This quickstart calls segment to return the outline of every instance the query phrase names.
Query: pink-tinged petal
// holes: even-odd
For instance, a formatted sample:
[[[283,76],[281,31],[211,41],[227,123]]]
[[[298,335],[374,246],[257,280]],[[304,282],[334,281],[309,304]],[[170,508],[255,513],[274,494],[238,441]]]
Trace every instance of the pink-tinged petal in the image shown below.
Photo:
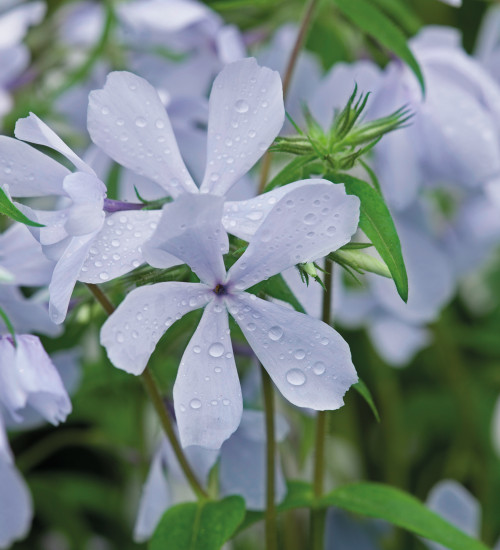
[[[45,146],[57,151],[67,158],[79,171],[90,174],[94,174],[93,170],[79,157],[40,119],[35,114],[31,113],[28,117],[17,120],[15,131],[15,135],[17,139]]]
[[[367,328],[374,346],[382,358],[389,364],[394,367],[404,367],[411,361],[417,352],[426,347],[431,343],[432,339],[431,333],[424,327],[407,323],[397,318],[386,315],[380,315],[372,319],[368,318]]]
[[[15,197],[33,197],[47,195],[65,195],[62,185],[64,178],[69,174],[69,170],[51,158],[27,144],[10,137],[0,136],[0,183],[8,184],[11,195]]]
[[[103,224],[105,215],[103,210],[103,206],[106,189],[103,183],[94,175],[81,172],[77,172],[67,176],[64,181],[63,185],[64,189],[71,199],[72,203],[71,207],[67,209],[67,218],[65,224],[65,228],[69,235],[74,236],[82,236],[100,230]]]
[[[154,456],[148,476],[143,488],[139,506],[138,514],[134,528],[134,540],[137,542],[145,542],[150,538],[163,514],[172,503],[172,500],[163,465],[162,453],[156,452]]]
[[[106,280],[110,280],[127,273],[140,266],[144,261],[142,250],[143,243],[150,238],[156,228],[161,215],[160,211],[125,211],[112,214],[108,216],[102,228],[93,241],[83,265],[79,277],[80,281],[88,283],[101,283]],[[168,267],[181,263],[176,259]]]
[[[63,322],[66,316],[70,298],[84,262],[96,233],[72,238],[70,242],[55,267],[49,289],[50,296],[49,309],[49,313],[51,320],[55,323],[59,324]]]
[[[242,411],[242,395],[230,338],[227,310],[217,299],[207,306],[197,329],[190,341],[182,357],[173,391],[174,402],[181,444],[185,447],[193,445],[217,450],[222,444],[237,428],[240,422]]]
[[[246,339],[284,397],[296,406],[310,408],[316,410],[332,410],[340,408],[343,404],[343,397],[348,388],[358,380],[352,361],[349,347],[342,337],[330,326],[314,318],[273,303],[262,300],[251,294],[240,293],[227,298],[229,310],[242,330]]]
[[[128,72],[114,72],[109,74],[103,89],[92,91],[89,97],[88,128],[92,140],[117,162],[138,174],[146,177],[160,185],[171,195],[175,197],[184,192],[196,193],[198,191],[181,158],[169,118],[156,90],[144,79]]]
[[[250,170],[272,143],[283,126],[284,118],[284,109],[281,80],[278,72],[258,65],[255,59],[249,58],[228,64],[219,74],[214,82],[209,102],[208,142],[207,147],[207,167],[201,188],[202,192],[224,195],[228,189]]]
[[[310,180],[310,184],[298,187],[279,200],[265,219],[252,239],[246,251],[228,272],[228,279],[237,289],[242,290],[300,263],[312,261],[324,256],[349,242],[357,228],[359,217],[359,198],[347,195],[343,185],[335,184],[322,180]]]
[[[223,225],[227,232],[249,242],[257,230],[263,222],[266,217],[276,204],[280,200],[286,195],[299,187],[310,185],[315,180],[301,180],[246,200],[232,201],[226,201],[224,204],[224,214],[222,220]]]
[[[213,288],[224,281],[226,273],[222,254],[228,252],[229,244],[227,234],[224,230],[221,222],[223,207],[223,198],[205,194],[184,194],[173,202],[166,204],[163,208],[163,213],[156,230],[152,237],[144,246],[147,261],[154,265],[154,257],[157,249],[162,260],[162,252],[173,255],[189,265],[202,281]]]
[[[28,396],[28,404],[36,410],[49,422],[55,425],[65,420],[72,409],[70,400],[56,368],[45,351],[38,337],[30,335],[17,335],[16,365],[19,382]]]
[[[109,359],[116,367],[136,375],[140,374],[144,369],[157,343],[169,326],[189,312],[204,307],[214,296],[213,292],[205,285],[196,283],[166,282],[138,288],[129,293],[125,299],[104,324],[101,331],[101,344],[106,348]]]
[[[30,529],[33,513],[32,499],[27,486],[17,469],[11,464],[0,461],[0,548],[9,548],[14,541],[24,538]]]

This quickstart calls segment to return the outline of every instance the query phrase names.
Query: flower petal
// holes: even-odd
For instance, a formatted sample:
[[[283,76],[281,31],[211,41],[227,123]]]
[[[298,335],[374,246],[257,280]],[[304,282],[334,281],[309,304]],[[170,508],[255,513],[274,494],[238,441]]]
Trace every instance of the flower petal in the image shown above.
[[[15,135],[17,139],[40,145],[46,146],[60,153],[68,159],[79,171],[95,175],[93,170],[79,157],[40,119],[35,114],[31,113],[28,117],[24,118],[18,120],[15,127]]]
[[[125,299],[104,324],[101,330],[101,344],[106,348],[109,359],[118,368],[137,375],[143,371],[157,343],[169,326],[188,312],[204,307],[213,296],[213,292],[203,284],[176,282],[166,282],[138,288],[129,293]]]
[[[205,175],[200,188],[202,192],[224,195],[228,189],[250,170],[272,143],[283,125],[284,119],[284,110],[281,80],[278,72],[259,66],[253,57],[228,64],[219,74],[214,82],[209,102],[208,142],[207,147],[207,165]]]
[[[1,413],[0,416],[0,463],[4,463],[13,464],[13,457],[12,452],[10,448],[4,423],[3,418]]]
[[[2,174],[2,184],[8,184],[10,193],[15,197],[32,197],[48,195],[58,195],[65,194],[62,186],[64,178],[70,173],[68,169],[52,159],[24,142],[5,136],[0,136],[0,167]]]
[[[125,211],[112,214],[108,216],[102,228],[93,241],[83,265],[79,277],[80,281],[88,283],[98,283],[118,277],[140,266],[144,261],[141,248],[145,241],[149,239],[156,228],[161,215],[160,211]],[[167,266],[162,265],[163,268],[182,263],[174,258]]]
[[[151,537],[161,517],[170,505],[172,501],[162,462],[162,456],[161,452],[156,452],[154,456],[148,476],[143,488],[139,506],[138,514],[134,528],[134,540],[137,542],[145,542]]]
[[[245,410],[242,417],[240,428],[222,445],[219,474],[221,496],[234,495],[240,495],[244,498],[247,509],[252,510],[264,510],[266,506],[266,440],[264,415],[261,411]],[[275,504],[281,503],[286,494],[286,485],[278,454],[276,452],[275,469]],[[287,425],[282,416],[276,416],[275,422],[279,425],[281,437],[277,436],[277,442],[284,439],[283,426]]]
[[[279,200],[256,232],[246,251],[229,271],[228,278],[238,289],[242,290],[285,270],[299,263],[312,261],[324,256],[349,242],[357,228],[359,216],[359,201],[357,197],[347,195],[343,185],[330,183],[324,180],[310,180],[310,184],[298,187]]]
[[[19,381],[19,373],[16,367],[16,349],[10,338],[2,337],[0,340],[0,403],[8,410],[10,414],[17,422],[21,419],[17,414],[17,410],[22,408],[26,405],[27,397],[26,393],[23,389]]]
[[[202,318],[182,357],[173,391],[175,409],[181,444],[185,447],[194,445],[218,450],[222,444],[237,428],[240,422],[242,411],[242,395],[230,339],[227,310],[215,299],[206,308]]]
[[[96,234],[93,234],[72,238],[66,249],[54,268],[52,279],[49,286],[50,299],[49,306],[49,313],[51,320],[55,323],[59,324],[63,322],[66,316],[70,298],[84,262],[86,258],[93,239]]]
[[[31,497],[28,487],[18,471],[13,465],[0,461],[0,486],[2,489],[0,492],[0,548],[9,548],[13,542],[26,536],[30,528],[33,514]]]
[[[0,50],[17,44],[22,41],[27,31],[29,26],[39,23],[45,14],[46,7],[44,2],[40,1],[14,7],[3,14],[0,18]]]
[[[229,310],[242,330],[246,339],[284,397],[295,405],[316,410],[333,410],[343,406],[343,396],[349,387],[358,380],[351,358],[349,347],[342,337],[330,326],[314,318],[273,303],[262,300],[253,295],[244,292],[227,298]]]
[[[299,187],[310,185],[312,180],[301,180],[272,190],[268,192],[246,200],[228,201],[224,202],[224,214],[222,220],[223,225],[227,232],[249,242],[253,236],[271,210],[272,210],[276,203],[289,193]]]
[[[223,204],[223,198],[205,194],[184,194],[173,202],[166,204],[163,208],[163,213],[156,230],[152,237],[144,246],[147,261],[154,265],[154,258],[156,251],[165,252],[178,258],[189,265],[202,281],[213,288],[225,280],[226,272],[222,255],[228,251],[229,247],[228,237],[221,223]]]
[[[145,80],[129,72],[113,72],[108,75],[104,89],[92,91],[89,96],[88,127],[92,140],[117,162],[140,175],[145,176],[162,186],[171,196],[175,197],[184,192],[196,193],[198,191],[181,158],[170,121],[156,90]]]
[[[57,370],[42,345],[38,337],[30,335],[17,335],[16,366],[19,372],[19,381],[28,396],[28,404],[38,411],[46,420],[55,425],[65,420],[67,416],[72,410],[71,403]]]

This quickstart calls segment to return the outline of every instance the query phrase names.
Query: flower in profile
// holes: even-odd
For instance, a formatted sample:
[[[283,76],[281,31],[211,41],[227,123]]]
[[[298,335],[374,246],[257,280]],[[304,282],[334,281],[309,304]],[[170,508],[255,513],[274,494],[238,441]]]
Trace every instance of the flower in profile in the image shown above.
[[[190,311],[204,308],[203,316],[182,358],[174,388],[174,404],[182,444],[218,448],[238,428],[242,410],[242,397],[229,332],[228,311],[240,327],[246,339],[284,397],[297,406],[321,410],[333,410],[342,406],[344,393],[357,380],[348,345],[335,330],[323,322],[280,305],[263,300],[245,290],[298,263],[313,261],[346,244],[357,229],[359,214],[359,199],[346,194],[343,186],[320,180],[308,180],[307,184],[295,188],[277,202],[259,227],[245,252],[226,274],[222,253],[228,251],[228,238],[221,223],[224,198],[206,194],[184,194],[165,206],[158,228],[149,243],[151,253],[155,250],[172,255],[189,265],[201,283],[167,282],[139,288],[130,293],[101,329],[101,342],[114,366],[139,375],[144,369],[158,341],[170,325]]]

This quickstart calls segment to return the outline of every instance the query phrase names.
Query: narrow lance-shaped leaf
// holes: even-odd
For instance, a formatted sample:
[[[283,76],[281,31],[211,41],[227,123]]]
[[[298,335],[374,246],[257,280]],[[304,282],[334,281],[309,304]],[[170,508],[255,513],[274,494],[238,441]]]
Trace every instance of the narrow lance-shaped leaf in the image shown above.
[[[0,213],[5,215],[9,217],[15,221],[31,226],[36,227],[44,227],[43,225],[38,223],[31,220],[20,211],[14,204],[4,190],[0,188]]]
[[[380,416],[370,391],[364,382],[360,378],[357,383],[352,386],[364,399],[367,403],[371,409],[377,421],[380,422]]]
[[[406,37],[396,24],[377,6],[376,6],[369,0],[334,0],[337,6],[346,18],[377,41],[399,57],[410,67],[416,76],[424,93],[425,87],[423,74],[417,61],[408,47]]]
[[[149,544],[149,550],[219,550],[232,535],[243,520],[245,515],[245,502],[240,496],[231,496],[219,501],[203,501],[196,503],[183,503],[169,509],[163,516]]]
[[[335,183],[344,183],[347,194],[357,195],[361,202],[359,227],[371,241],[388,267],[400,296],[406,303],[408,299],[408,280],[399,238],[390,213],[381,194],[366,182],[345,174],[327,174],[325,178]]]
[[[377,483],[364,482],[341,487],[324,496],[320,502],[325,506],[335,506],[352,512],[371,517],[382,519],[422,537],[432,540],[451,550],[486,550],[486,546],[479,541],[470,537],[427,508],[424,504],[414,497],[400,490],[393,487]]]

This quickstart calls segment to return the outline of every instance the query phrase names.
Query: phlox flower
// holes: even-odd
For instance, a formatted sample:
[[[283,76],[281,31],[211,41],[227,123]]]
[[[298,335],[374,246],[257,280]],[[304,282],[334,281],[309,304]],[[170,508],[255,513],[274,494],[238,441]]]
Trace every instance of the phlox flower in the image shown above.
[[[219,451],[196,446],[191,446],[185,449],[186,456],[197,477],[202,483],[206,484],[209,472],[219,459],[218,477],[221,497],[237,494],[245,498],[246,508],[250,510],[265,510],[266,488],[266,439],[264,413],[256,410],[243,410],[241,424],[232,436],[223,443]],[[184,475],[166,438],[154,455],[148,476],[143,488],[138,514],[134,530],[134,538],[138,543],[150,539],[160,519],[168,508],[185,499],[184,495],[189,489]],[[277,505],[286,495],[286,486],[280,462],[277,457],[276,464],[275,497]],[[287,423],[282,416],[276,414],[276,442],[282,442],[288,433]],[[184,498],[180,499],[180,492]]]
[[[262,300],[245,291],[252,286],[298,263],[315,260],[347,243],[356,229],[359,215],[359,199],[346,195],[344,187],[320,180],[309,180],[306,184],[294,189],[276,203],[257,230],[244,254],[226,273],[222,254],[228,250],[228,237],[220,221],[224,203],[223,198],[208,194],[183,194],[172,203],[166,205],[157,230],[149,242],[150,253],[169,254],[188,264],[200,279],[200,283],[167,282],[139,288],[130,293],[101,329],[101,342],[114,366],[135,374],[141,373],[157,343],[167,328],[189,311],[204,308],[203,316],[182,358],[173,392],[181,442],[183,446],[196,445],[217,449],[238,427],[242,410],[242,397],[229,335],[228,312],[233,316],[251,347],[285,398],[297,406],[321,410],[340,408],[343,394],[357,379],[347,344],[334,329],[318,320],[280,305]]]
[[[17,122],[15,134],[18,140],[0,135],[0,181],[14,197],[25,197],[52,196],[61,199],[54,210],[33,209],[22,205],[18,205],[30,218],[44,225],[40,228],[30,228],[32,233],[42,246],[43,253],[55,263],[49,286],[50,299],[49,308],[51,319],[60,324],[65,318],[72,291],[77,280],[90,283],[101,283],[131,271],[142,263],[141,245],[153,232],[160,212],[134,210],[120,211],[131,207],[125,203],[114,203],[106,198],[106,188],[90,166],[79,157],[46,125],[35,114],[30,116]],[[65,157],[78,170],[73,173],[63,165],[25,143],[20,139],[51,148]]]

